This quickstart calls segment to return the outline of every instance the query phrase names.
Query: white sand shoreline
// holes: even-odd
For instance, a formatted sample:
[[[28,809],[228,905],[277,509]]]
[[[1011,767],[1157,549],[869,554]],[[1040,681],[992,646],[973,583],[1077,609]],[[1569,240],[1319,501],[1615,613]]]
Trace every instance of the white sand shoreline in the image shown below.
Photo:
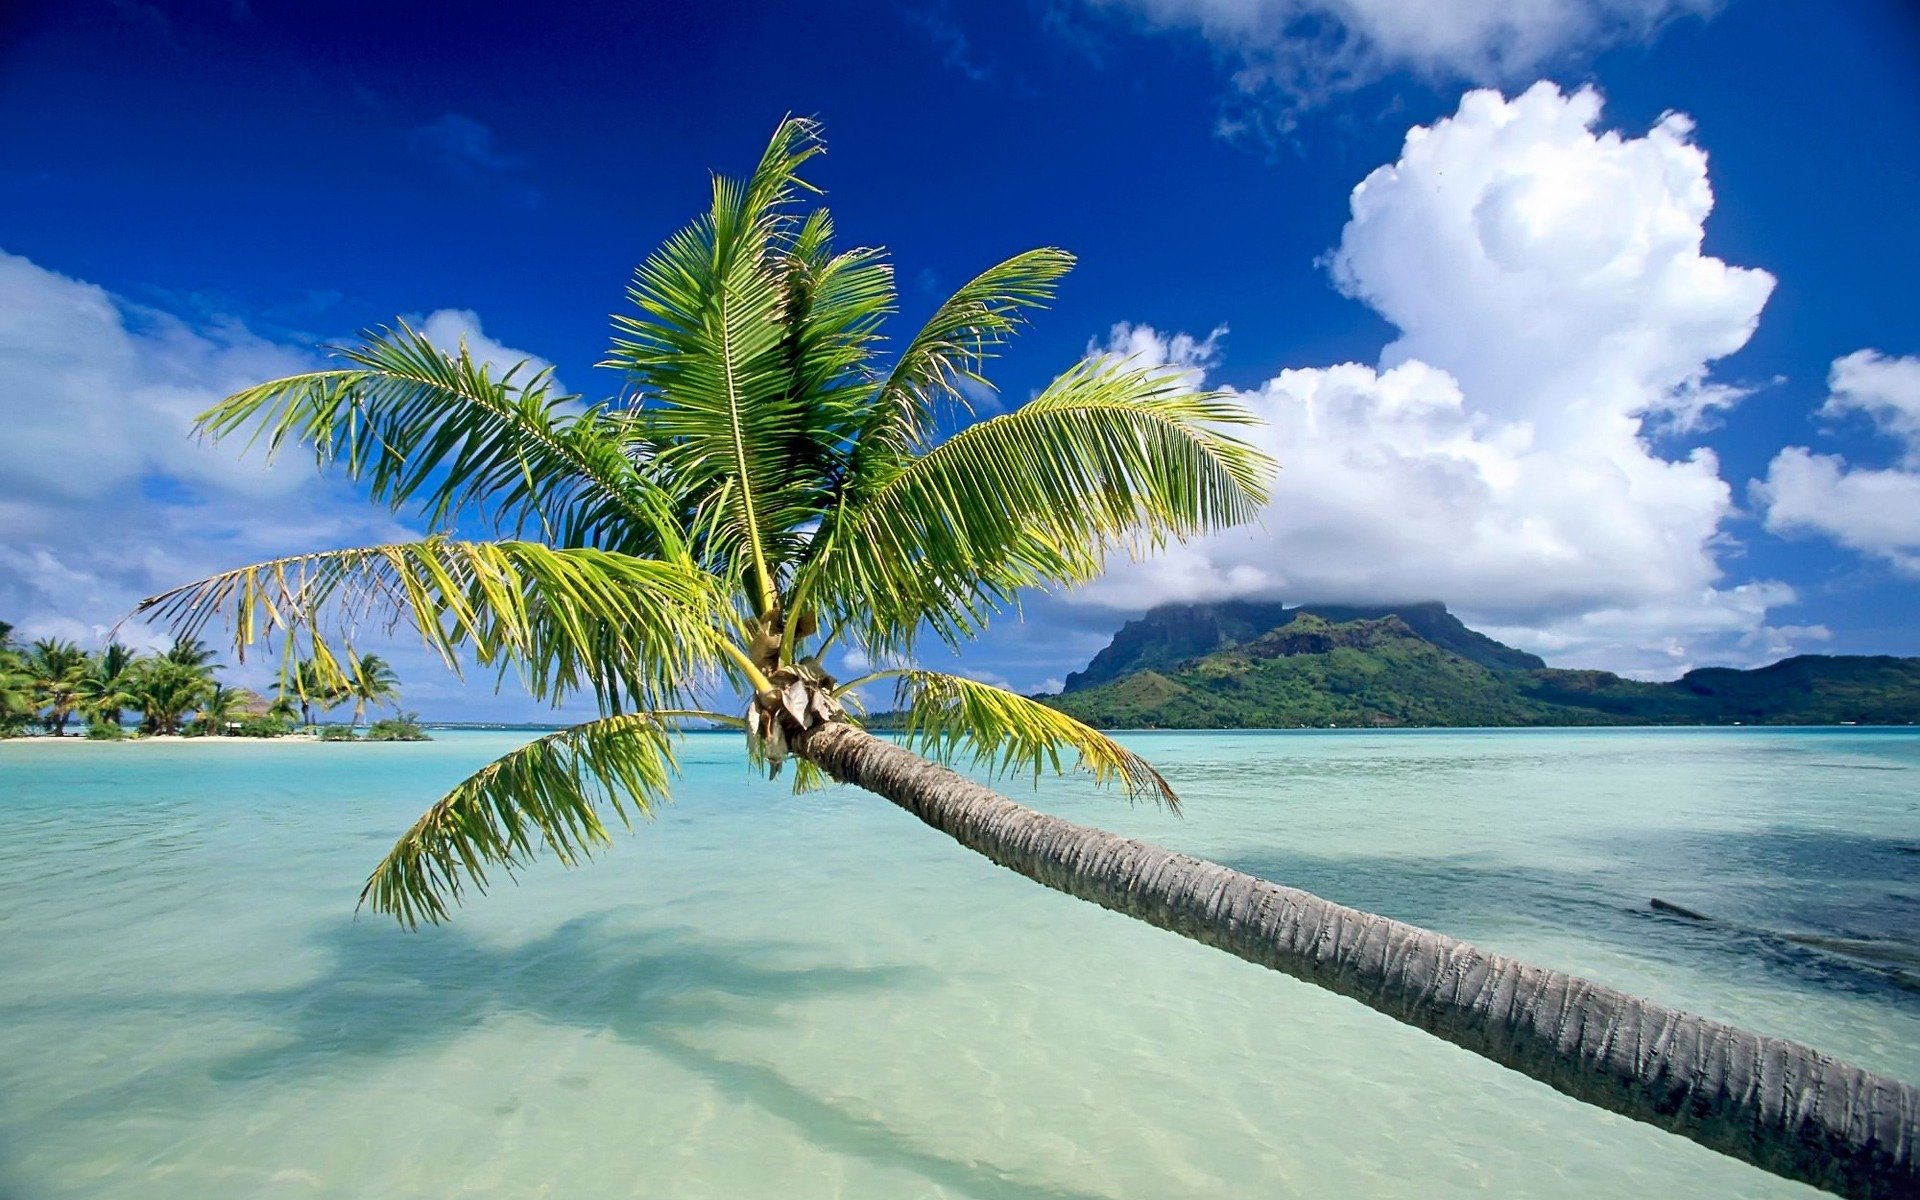
[[[258,745],[273,743],[316,743],[322,740],[317,735],[294,733],[269,738],[226,735],[208,735],[188,737],[176,735],[152,735],[114,739],[90,739],[82,735],[70,735],[59,737],[48,735],[28,735],[16,738],[0,739],[0,748],[21,745],[62,744],[106,746],[145,745],[243,744]]]

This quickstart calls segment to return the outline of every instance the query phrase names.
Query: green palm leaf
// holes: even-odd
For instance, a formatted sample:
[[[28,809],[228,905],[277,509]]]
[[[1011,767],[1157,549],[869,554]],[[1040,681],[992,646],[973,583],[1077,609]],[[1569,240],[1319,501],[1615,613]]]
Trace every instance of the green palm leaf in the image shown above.
[[[1043,248],[1021,253],[985,271],[954,292],[910,340],[890,371],[860,432],[848,478],[857,486],[870,482],[870,472],[926,442],[934,421],[942,401],[971,412],[962,382],[991,387],[980,371],[986,359],[1020,328],[1022,309],[1042,306],[1052,299],[1057,281],[1073,267],[1074,257],[1061,249]]]
[[[798,409],[792,434],[786,444],[769,446],[786,500],[783,533],[772,538],[771,549],[777,566],[803,557],[809,542],[801,531],[824,515],[850,475],[846,451],[874,409],[875,389],[872,363],[877,354],[880,327],[895,308],[892,270],[878,250],[862,249],[832,253],[832,223],[823,209],[810,217],[779,263],[787,305],[782,318],[788,332],[783,348],[787,372],[787,399]]]
[[[1060,711],[1001,688],[958,676],[916,669],[880,672],[841,686],[843,691],[890,676],[897,678],[895,708],[904,714],[902,733],[910,748],[942,762],[967,761],[973,766],[998,772],[1063,773],[1068,765],[1062,755],[1074,754],[1073,765],[1092,773],[1099,784],[1120,783],[1129,799],[1150,798],[1178,811],[1179,799],[1165,779],[1146,761],[1112,739]]]
[[[784,265],[796,232],[789,206],[799,188],[798,168],[820,150],[814,123],[791,119],[781,125],[754,175],[745,184],[716,177],[710,211],[672,237],[639,267],[628,295],[640,314],[615,316],[616,338],[607,363],[625,371],[641,395],[643,435],[655,470],[674,493],[705,498],[694,527],[704,560],[718,563],[725,576],[751,570],[756,614],[771,609],[776,597],[767,538],[803,522],[812,500],[788,487],[785,449],[805,436],[810,399],[793,388],[787,329],[788,273]]]
[[[579,410],[576,397],[554,392],[550,373],[514,368],[498,379],[463,346],[449,356],[402,322],[397,329],[369,334],[361,346],[336,351],[355,367],[308,373],[269,382],[234,394],[199,417],[197,428],[216,438],[248,428],[276,455],[290,439],[314,446],[322,465],[335,464],[368,483],[373,496],[396,507],[418,499],[432,524],[442,525],[469,508],[483,507],[498,527],[520,532],[533,525],[547,540],[563,545],[605,545],[640,553],[671,553],[676,535],[666,502],[620,447],[618,420],[598,409]]]
[[[638,713],[603,718],[549,734],[486,765],[433,805],[399,840],[373,871],[361,893],[361,903],[393,916],[407,927],[444,920],[467,886],[486,891],[490,866],[511,872],[529,863],[542,845],[571,867],[611,840],[601,811],[609,808],[630,829],[632,816],[647,816],[665,799],[676,767],[668,732],[659,715]]]
[[[1272,464],[1263,453],[1225,430],[1253,422],[1245,410],[1224,396],[1191,392],[1176,374],[1093,359],[1075,367],[1023,408],[969,427],[887,476],[863,502],[836,516],[794,585],[796,595],[854,631],[871,648],[905,651],[923,624],[952,645],[967,638],[1025,587],[1082,583],[1100,573],[1108,551],[1120,547],[1137,556],[1161,544],[1254,518],[1264,498]]]
[[[471,542],[436,537],[420,541],[291,556],[228,571],[146,600],[138,610],[192,635],[218,615],[231,625],[237,654],[276,631],[284,635],[284,661],[294,661],[301,633],[327,676],[344,680],[343,657],[331,645],[363,627],[410,626],[454,670],[469,653],[483,665],[519,666],[530,692],[548,699],[588,688],[610,706],[667,704],[715,672],[718,660],[720,593],[710,577],[687,566],[588,548],[556,549],[533,542]]]

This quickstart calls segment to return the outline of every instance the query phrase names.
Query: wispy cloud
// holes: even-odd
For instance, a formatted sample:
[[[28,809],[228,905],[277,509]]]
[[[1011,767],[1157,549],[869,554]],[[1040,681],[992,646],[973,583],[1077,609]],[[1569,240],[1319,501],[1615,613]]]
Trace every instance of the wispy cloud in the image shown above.
[[[482,122],[461,114],[450,112],[430,123],[413,130],[409,138],[414,149],[472,187],[483,190],[508,203],[528,210],[539,206],[544,194],[525,180],[530,164],[527,158],[501,150],[493,131]]]
[[[1649,41],[1676,18],[1712,16],[1724,0],[1472,0],[1100,0],[1066,0],[1148,31],[1198,35],[1216,52],[1227,74],[1228,89],[1217,128],[1224,136],[1281,139],[1290,134],[1303,114],[1401,71],[1431,82],[1515,84],[1618,44]]]
[[[503,153],[496,148],[494,135],[491,129],[475,119],[456,113],[447,113],[438,119],[415,130],[413,140],[416,147],[463,174],[515,172],[524,169],[527,164],[523,158]]]
[[[992,65],[982,62],[970,40],[960,26],[948,0],[932,0],[924,5],[904,9],[901,14],[909,23],[922,31],[942,54],[943,65],[975,83],[987,83],[994,79],[995,71]]]

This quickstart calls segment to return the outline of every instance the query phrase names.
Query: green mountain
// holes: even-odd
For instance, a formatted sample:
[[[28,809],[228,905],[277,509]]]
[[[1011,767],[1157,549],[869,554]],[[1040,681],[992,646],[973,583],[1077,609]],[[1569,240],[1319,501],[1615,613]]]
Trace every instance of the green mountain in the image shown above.
[[[1068,675],[1064,690],[1068,693],[1103,684],[1140,670],[1164,671],[1215,651],[1251,641],[1308,615],[1335,624],[1397,617],[1423,640],[1491,669],[1540,669],[1546,665],[1538,656],[1503,645],[1465,626],[1438,601],[1377,607],[1307,606],[1289,609],[1278,603],[1232,601],[1212,604],[1161,606],[1126,624],[1083,671]]]
[[[1264,632],[1249,634],[1246,624],[1260,606],[1220,606],[1159,610],[1130,625],[1049,703],[1097,727],[1217,728],[1666,724],[1909,724],[1920,721],[1920,659],[1847,656],[1800,656],[1757,670],[1702,668],[1666,684],[1629,680],[1607,672],[1559,670],[1468,629],[1440,605],[1417,605],[1419,626],[1398,610],[1275,609],[1284,619]],[[1208,649],[1180,660],[1180,647],[1210,643]],[[1356,610],[1376,614],[1336,619]]]

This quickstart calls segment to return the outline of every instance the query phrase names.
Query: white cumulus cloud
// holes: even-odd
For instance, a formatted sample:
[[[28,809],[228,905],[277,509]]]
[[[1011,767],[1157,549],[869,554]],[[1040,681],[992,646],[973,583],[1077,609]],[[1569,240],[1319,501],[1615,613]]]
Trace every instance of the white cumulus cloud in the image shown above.
[[[125,301],[96,286],[0,251],[0,430],[0,619],[16,624],[19,637],[70,637],[92,648],[141,598],[213,573],[273,556],[411,538],[415,533],[348,483],[319,475],[310,456],[292,449],[271,466],[234,440],[210,445],[190,436],[194,416],[238,388],[319,365],[313,350],[271,342],[230,319],[197,325]],[[408,702],[432,711],[452,700],[459,688],[415,643],[379,648],[400,657]],[[474,314],[458,310],[429,313],[418,326],[437,340],[466,336],[475,354],[507,363],[528,357],[486,338]],[[166,640],[159,632],[132,625],[121,636],[147,646]],[[259,684],[267,673],[250,658],[241,679]]]
[[[1085,597],[1120,609],[1246,594],[1305,602],[1445,600],[1470,621],[1561,662],[1664,676],[1704,660],[1743,661],[1770,655],[1791,640],[1767,623],[1768,610],[1792,602],[1792,589],[1773,581],[1729,585],[1722,562],[1733,498],[1708,448],[1663,452],[1657,444],[1739,396],[1708,378],[1709,365],[1747,342],[1774,280],[1701,254],[1702,226],[1713,204],[1705,160],[1684,117],[1668,117],[1640,138],[1599,131],[1600,98],[1590,90],[1568,95],[1543,82],[1510,101],[1489,90],[1466,95],[1456,115],[1409,133],[1400,159],[1371,173],[1352,193],[1352,215],[1330,264],[1338,287],[1384,314],[1400,331],[1378,362],[1286,371],[1240,396],[1266,423],[1255,438],[1283,464],[1262,528],[1231,531],[1114,572]],[[1128,326],[1113,341],[1135,357],[1151,332]]]
[[[1764,511],[1766,528],[1786,535],[1808,533],[1828,536],[1853,550],[1886,560],[1904,574],[1920,575],[1920,357],[1889,357],[1865,348],[1834,361],[1829,376],[1829,395],[1819,414],[1837,420],[1858,414],[1899,447],[1896,466],[1882,469],[1854,466],[1839,454],[1821,454],[1801,445],[1783,448],[1770,463],[1767,476],[1750,484],[1750,495]]]
[[[1864,414],[1879,432],[1901,444],[1901,466],[1920,467],[1920,356],[1889,357],[1867,348],[1835,360],[1829,373],[1829,395],[1820,411],[1823,416],[1840,419],[1850,414]]]
[[[419,334],[444,353],[455,354],[464,346],[470,356],[476,363],[486,366],[494,379],[503,379],[512,371],[513,383],[525,385],[536,375],[554,369],[550,361],[506,345],[486,334],[478,313],[468,309],[439,309],[414,322],[414,327]],[[556,377],[551,385],[555,391],[566,391]]]

